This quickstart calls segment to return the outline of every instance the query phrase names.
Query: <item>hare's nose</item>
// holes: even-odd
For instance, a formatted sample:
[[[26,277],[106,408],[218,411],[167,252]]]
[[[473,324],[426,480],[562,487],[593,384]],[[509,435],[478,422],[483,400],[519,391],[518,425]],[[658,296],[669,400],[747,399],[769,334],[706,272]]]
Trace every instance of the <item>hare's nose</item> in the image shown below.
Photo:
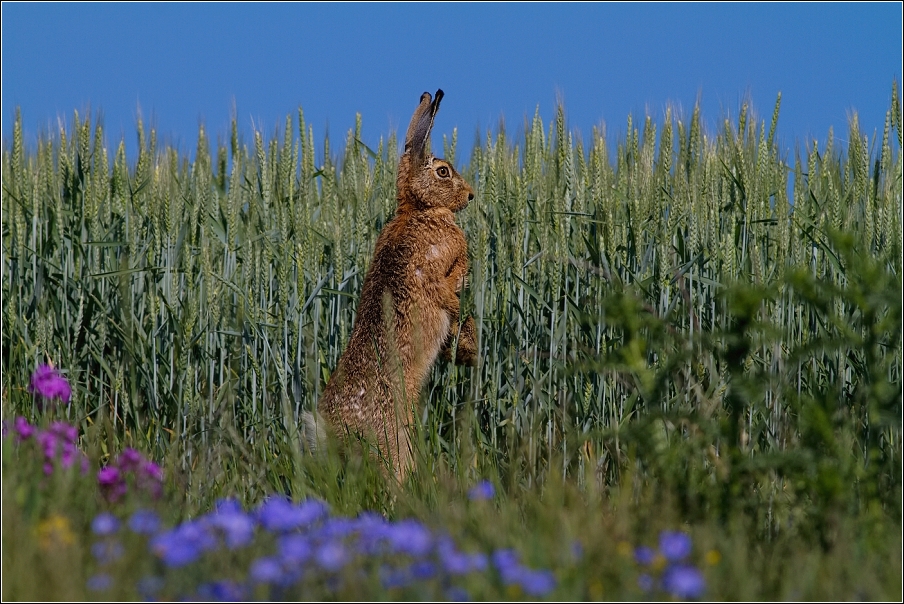
[[[468,201],[472,201],[474,197],[473,193],[469,193],[468,196]]]

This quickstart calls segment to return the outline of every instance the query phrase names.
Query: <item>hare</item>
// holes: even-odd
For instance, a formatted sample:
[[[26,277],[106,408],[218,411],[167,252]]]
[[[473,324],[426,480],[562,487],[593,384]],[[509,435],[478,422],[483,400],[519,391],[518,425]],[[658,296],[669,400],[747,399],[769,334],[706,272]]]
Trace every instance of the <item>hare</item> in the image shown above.
[[[382,460],[390,463],[399,481],[403,480],[413,463],[410,432],[421,390],[430,370],[440,353],[449,361],[457,337],[456,364],[475,365],[477,359],[476,336],[473,318],[469,317],[459,329],[460,297],[468,269],[467,244],[463,231],[455,224],[454,213],[464,209],[473,198],[472,189],[450,163],[429,153],[429,138],[444,91],[438,89],[434,98],[424,91],[409,125],[397,173],[397,213],[380,233],[364,283],[350,340],[319,401],[319,413],[333,433],[364,439],[375,446]],[[316,416],[307,415],[305,429],[309,443],[324,436],[323,428],[316,425]]]

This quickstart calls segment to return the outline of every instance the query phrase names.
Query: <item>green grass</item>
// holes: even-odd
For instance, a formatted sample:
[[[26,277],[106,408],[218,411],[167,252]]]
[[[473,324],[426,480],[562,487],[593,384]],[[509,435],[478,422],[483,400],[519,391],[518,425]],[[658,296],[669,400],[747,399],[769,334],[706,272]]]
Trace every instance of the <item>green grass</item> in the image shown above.
[[[460,172],[475,186],[476,199],[458,218],[469,240],[471,273],[462,308],[478,322],[481,361],[476,369],[436,366],[423,398],[418,469],[403,488],[388,486],[364,460],[313,459],[302,453],[297,426],[301,410],[313,408],[350,335],[357,299],[378,232],[394,212],[397,141],[392,135],[372,151],[360,143],[360,117],[337,157],[325,138],[317,166],[314,134],[300,113],[277,138],[241,141],[235,122],[229,141],[214,148],[202,129],[193,161],[158,143],[138,122],[138,160],[107,150],[103,128],[76,114],[72,128],[39,138],[36,150],[25,150],[20,118],[3,153],[3,417],[42,417],[25,387],[36,364],[49,360],[66,372],[75,393],[69,407],[53,411],[79,426],[94,467],[131,444],[164,465],[169,490],[161,509],[172,522],[205,513],[220,496],[235,496],[251,507],[273,492],[323,498],[345,515],[372,508],[393,518],[416,516],[481,548],[516,547],[533,563],[556,571],[559,598],[637,599],[636,570],[620,544],[654,543],[660,529],[683,527],[694,536],[697,561],[718,550],[722,561],[707,568],[708,597],[716,599],[898,599],[901,594],[901,321],[902,213],[901,106],[895,85],[881,139],[865,136],[855,116],[841,145],[830,130],[825,143],[801,142],[791,158],[775,138],[780,98],[768,123],[745,104],[714,133],[703,132],[700,112],[629,123],[614,154],[600,131],[583,141],[568,130],[562,106],[547,126],[536,115],[516,140],[501,130],[475,145]],[[22,577],[4,584],[4,598],[85,598],[84,582],[91,570],[86,526],[104,504],[74,478],[52,499],[19,450],[3,445],[4,576]],[[59,512],[77,528],[71,559],[52,562],[33,529]],[[462,494],[484,476],[501,487],[495,503],[478,508]],[[70,569],[78,581],[36,582],[41,567]],[[442,141],[442,155],[462,165],[455,132]],[[474,586],[473,597],[510,597],[496,585]],[[568,556],[575,538],[587,553],[578,564]]]

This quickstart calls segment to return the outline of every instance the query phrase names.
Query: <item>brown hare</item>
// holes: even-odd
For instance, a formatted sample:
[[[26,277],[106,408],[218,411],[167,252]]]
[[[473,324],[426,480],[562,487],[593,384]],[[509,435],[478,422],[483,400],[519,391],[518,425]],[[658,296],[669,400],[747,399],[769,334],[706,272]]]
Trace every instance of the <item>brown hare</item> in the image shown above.
[[[352,334],[318,404],[319,417],[307,413],[305,431],[310,445],[324,437],[323,427],[314,425],[321,417],[334,434],[363,439],[376,447],[382,462],[390,464],[400,482],[412,467],[411,428],[422,387],[439,353],[450,361],[457,336],[455,363],[475,366],[477,358],[476,333],[473,318],[469,317],[459,329],[460,293],[465,283],[468,263],[466,238],[454,219],[454,212],[464,209],[473,198],[472,189],[450,163],[429,153],[430,132],[444,92],[438,89],[434,98],[424,91],[410,123],[398,169],[396,215],[385,225],[376,243],[372,262],[365,277]]]

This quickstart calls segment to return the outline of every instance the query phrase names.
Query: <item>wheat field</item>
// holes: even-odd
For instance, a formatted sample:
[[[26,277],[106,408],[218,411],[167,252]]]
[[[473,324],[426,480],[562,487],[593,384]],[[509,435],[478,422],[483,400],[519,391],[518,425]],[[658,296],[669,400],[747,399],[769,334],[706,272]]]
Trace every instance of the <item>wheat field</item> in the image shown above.
[[[709,133],[698,110],[627,119],[625,138],[614,143],[597,129],[585,138],[569,130],[562,105],[547,125],[538,113],[514,136],[500,127],[463,152],[456,132],[434,137],[435,153],[452,161],[475,189],[475,200],[457,217],[469,240],[471,272],[461,309],[477,321],[480,359],[477,369],[436,365],[420,405],[419,467],[410,492],[431,492],[429,476],[450,474],[466,482],[488,475],[514,494],[565,482],[581,493],[613,494],[631,482],[644,481],[684,519],[745,517],[757,539],[772,540],[793,524],[825,544],[837,533],[837,514],[901,516],[901,324],[902,212],[901,105],[895,85],[883,130],[873,137],[852,117],[843,136],[830,131],[824,141],[797,141],[791,150],[775,137],[782,97],[763,120],[746,103]],[[27,149],[19,116],[2,158],[3,417],[42,414],[26,387],[33,367],[48,360],[63,370],[74,391],[63,417],[97,439],[91,446],[100,460],[129,444],[168,464],[179,477],[188,509],[202,510],[223,494],[254,502],[276,489],[301,497],[333,483],[333,504],[344,510],[392,503],[350,479],[319,476],[301,447],[299,417],[316,402],[351,333],[358,297],[378,233],[394,212],[399,141],[391,133],[373,150],[361,142],[361,115],[338,151],[316,136],[300,108],[273,137],[258,131],[245,141],[236,122],[218,144],[202,127],[192,154],[159,145],[156,132],[137,123],[138,158],[127,157],[124,143],[109,148],[103,126],[80,114]],[[766,598],[786,592],[751,592]]]

